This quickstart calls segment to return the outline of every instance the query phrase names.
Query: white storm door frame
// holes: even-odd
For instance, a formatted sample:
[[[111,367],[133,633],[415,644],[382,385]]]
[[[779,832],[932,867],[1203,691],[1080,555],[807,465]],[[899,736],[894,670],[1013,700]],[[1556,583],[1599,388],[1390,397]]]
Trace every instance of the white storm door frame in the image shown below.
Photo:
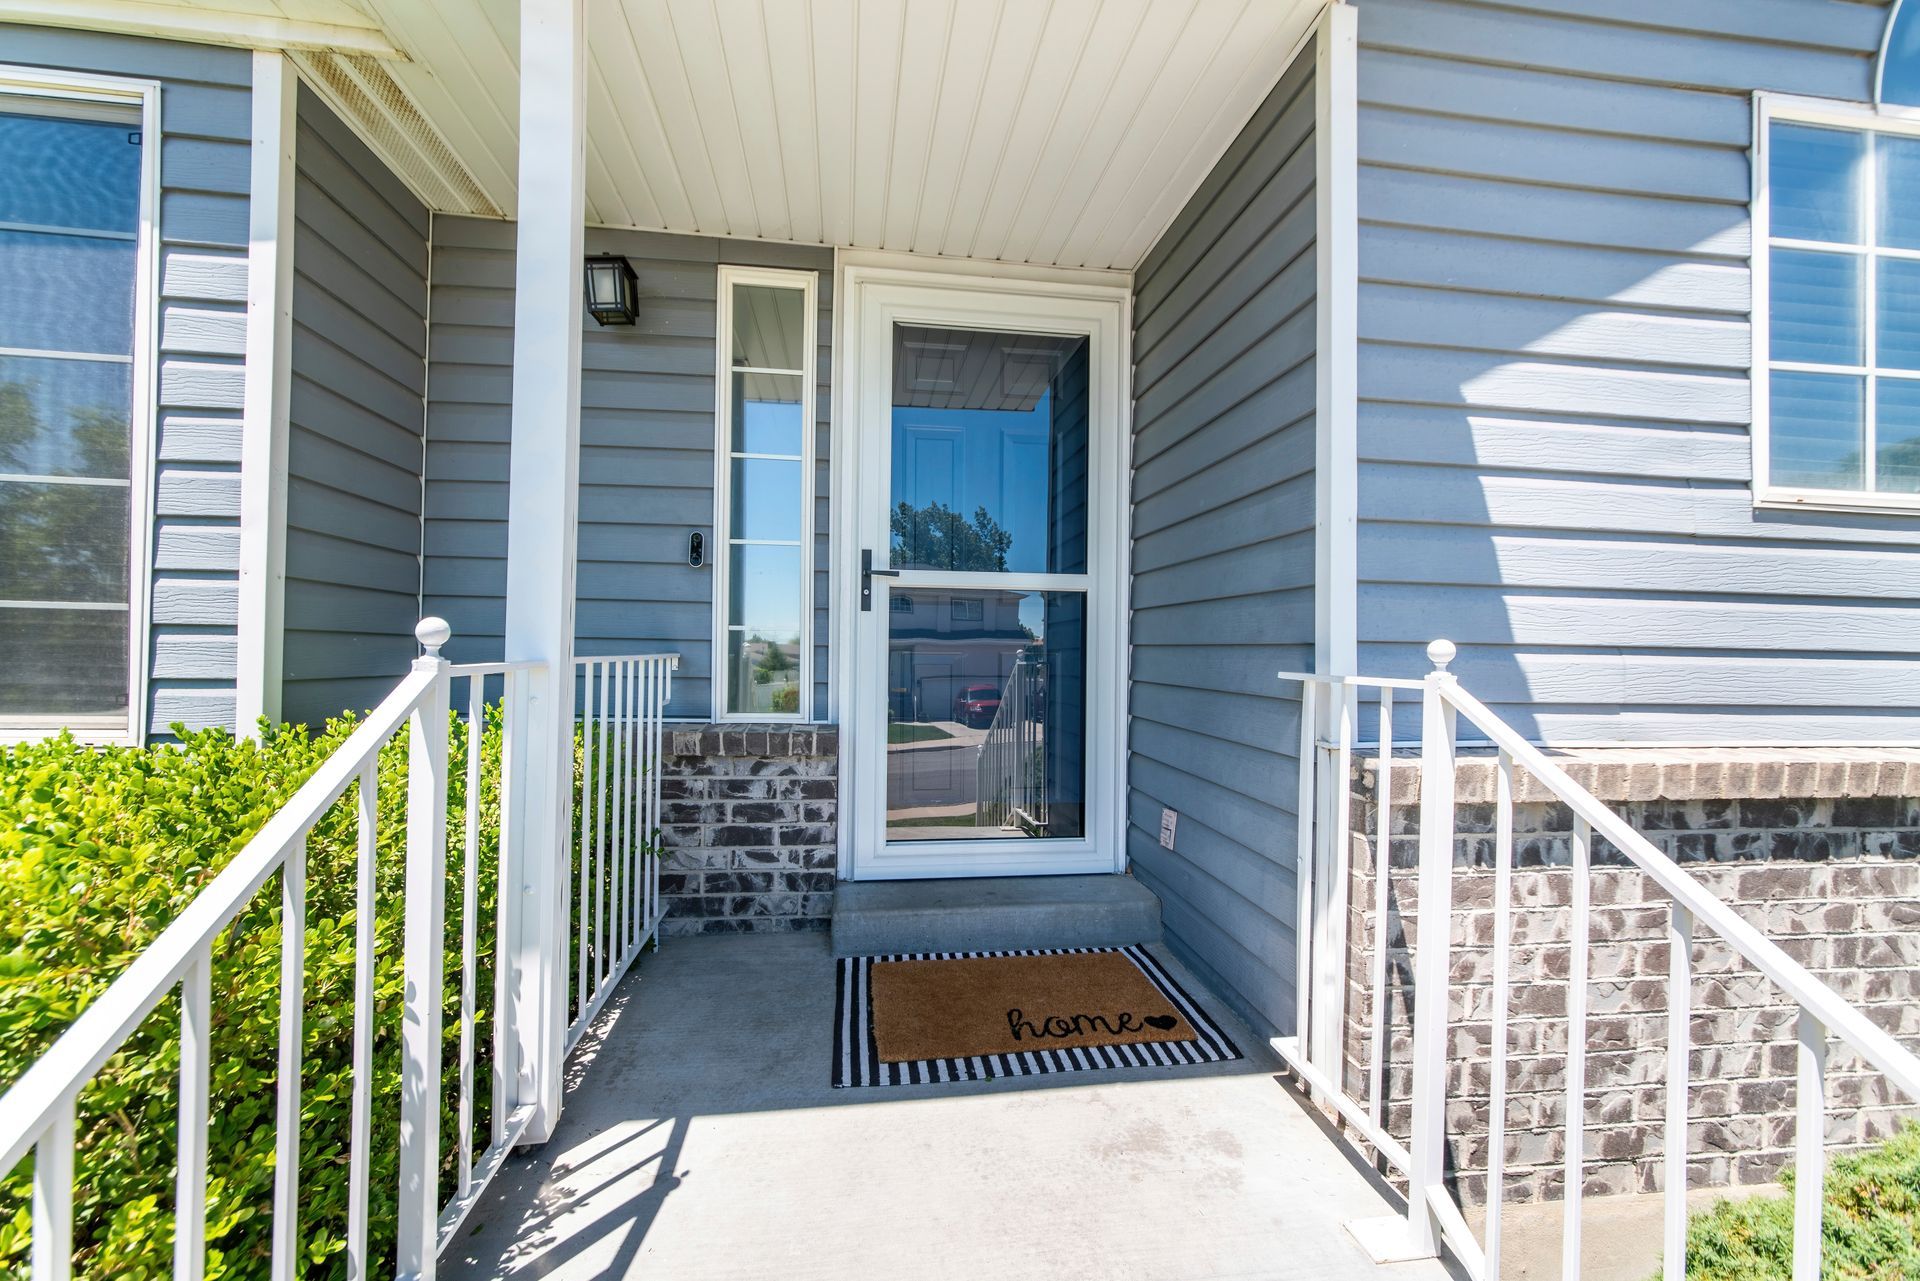
[[[1001,278],[970,273],[846,266],[840,279],[842,385],[847,391],[836,451],[835,503],[841,506],[835,550],[837,687],[842,735],[839,866],[848,880],[1121,872],[1126,867],[1120,808],[1124,794],[1126,677],[1125,617],[1128,352],[1130,296],[1124,286]],[[888,587],[924,579],[962,587],[961,575],[923,575],[874,581],[874,609],[859,610],[860,550],[870,548],[884,565],[889,544],[888,506],[891,489],[892,338],[895,324],[1084,336],[1089,339],[1089,546],[1087,623],[1086,832],[1082,839],[1003,839],[890,843],[885,840],[887,747]],[[1045,590],[1044,575],[1008,576],[1031,590]]]

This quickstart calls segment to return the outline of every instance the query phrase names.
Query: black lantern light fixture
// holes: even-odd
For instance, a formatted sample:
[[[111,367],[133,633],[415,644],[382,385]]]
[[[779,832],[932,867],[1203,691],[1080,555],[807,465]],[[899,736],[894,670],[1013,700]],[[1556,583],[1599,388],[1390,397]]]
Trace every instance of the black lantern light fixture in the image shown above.
[[[585,297],[588,311],[601,326],[628,326],[634,324],[637,312],[637,278],[628,260],[621,255],[592,255],[585,259]]]

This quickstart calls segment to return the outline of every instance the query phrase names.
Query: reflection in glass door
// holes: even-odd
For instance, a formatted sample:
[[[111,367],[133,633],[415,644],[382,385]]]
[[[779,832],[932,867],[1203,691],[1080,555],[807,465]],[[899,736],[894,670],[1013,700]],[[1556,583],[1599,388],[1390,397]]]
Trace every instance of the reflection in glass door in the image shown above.
[[[1089,342],[1083,337],[894,325],[892,334],[889,491],[887,505],[887,609],[885,837],[891,843],[1086,837],[1089,478]]]

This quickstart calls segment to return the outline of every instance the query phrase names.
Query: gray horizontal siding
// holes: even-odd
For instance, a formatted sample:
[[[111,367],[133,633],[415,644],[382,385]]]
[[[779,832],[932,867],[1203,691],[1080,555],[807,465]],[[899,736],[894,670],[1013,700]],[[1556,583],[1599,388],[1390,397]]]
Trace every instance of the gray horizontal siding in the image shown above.
[[[1137,272],[1135,293],[1132,643],[1127,841],[1133,871],[1161,897],[1166,931],[1176,949],[1260,1026],[1292,1029],[1297,696],[1272,678],[1277,669],[1310,667],[1313,662],[1315,234],[1314,100],[1310,54],[1290,69]],[[1180,813],[1174,851],[1157,843],[1162,806]]]
[[[1553,741],[1853,741],[1920,737],[1920,618],[1910,586],[1920,579],[1920,518],[1755,511],[1750,500],[1749,94],[1762,89],[1856,100],[1865,98],[1885,7],[1848,0],[1561,0],[1493,5],[1443,0],[1365,0],[1360,7],[1360,665],[1371,673],[1417,675],[1432,636],[1455,639],[1461,678],[1533,737]]]
[[[151,558],[146,563],[149,587],[148,732],[164,736],[176,721],[190,728],[233,725],[237,608],[240,418],[244,381],[244,310],[247,276],[247,220],[251,131],[250,58],[245,51],[45,27],[0,25],[0,62],[158,81],[161,85],[160,196],[160,331]]]
[[[321,100],[303,87],[299,94],[296,163],[291,407],[288,440],[287,563],[282,715],[289,722],[317,725],[345,710],[365,711],[391,690],[418,649],[411,634],[419,616],[421,517],[430,223],[428,211]]]
[[[676,651],[682,656],[669,715],[695,717],[711,715],[711,569],[685,565],[688,534],[712,534],[715,424],[715,303],[720,262],[818,271],[819,314],[815,592],[816,710],[824,716],[828,657],[827,572],[832,254],[823,250],[693,236],[589,230],[586,249],[627,255],[639,277],[640,315],[634,328],[603,328],[584,318],[577,643],[580,654]],[[450,620],[455,638],[448,652],[468,661],[500,656],[503,637],[515,230],[513,224],[442,216],[435,223],[426,503],[425,605]]]

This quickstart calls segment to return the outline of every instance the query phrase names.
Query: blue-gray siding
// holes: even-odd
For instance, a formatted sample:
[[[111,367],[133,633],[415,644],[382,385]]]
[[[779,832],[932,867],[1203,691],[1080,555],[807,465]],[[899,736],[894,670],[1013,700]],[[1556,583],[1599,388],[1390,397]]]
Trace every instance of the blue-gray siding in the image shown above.
[[[1886,8],[1843,0],[1534,0],[1495,6],[1445,0],[1364,0],[1360,7],[1360,668],[1372,673],[1417,674],[1425,641],[1442,634],[1460,643],[1459,675],[1532,735],[1551,741],[1855,741],[1913,739],[1920,705],[1920,518],[1754,510],[1749,485],[1749,94],[1759,89],[1863,101]]]
[[[829,250],[670,234],[589,230],[587,251],[624,253],[639,276],[640,317],[633,328],[603,328],[584,318],[577,648],[584,655],[674,650],[682,655],[670,716],[710,716],[712,569],[686,566],[688,534],[712,532],[715,425],[715,303],[720,262],[818,271],[819,279],[815,617],[816,710],[823,717],[827,666],[828,398],[833,256]],[[456,637],[448,653],[467,661],[499,657],[503,635],[513,303],[514,224],[443,216],[435,220],[426,493],[425,600],[427,611],[447,617]]]
[[[421,517],[430,217],[427,210],[315,95],[303,88],[299,95],[296,169],[291,407],[288,445],[287,560],[283,719],[316,725],[346,709],[365,710],[390,691],[418,649],[411,634],[419,616]]]
[[[161,281],[156,458],[150,573],[148,728],[163,735],[176,720],[194,728],[233,723],[236,648],[240,433],[247,268],[250,121],[250,57],[245,51],[42,27],[0,25],[0,62],[157,80],[161,87]],[[133,564],[141,566],[144,549],[137,545]]]
[[[1167,934],[1178,951],[1260,1026],[1290,1030],[1293,1023],[1297,691],[1274,680],[1275,671],[1313,666],[1315,237],[1314,96],[1310,53],[1288,71],[1138,271],[1135,290],[1132,665],[1127,840],[1134,872],[1160,895]],[[1157,843],[1163,805],[1180,813],[1173,852]]]

